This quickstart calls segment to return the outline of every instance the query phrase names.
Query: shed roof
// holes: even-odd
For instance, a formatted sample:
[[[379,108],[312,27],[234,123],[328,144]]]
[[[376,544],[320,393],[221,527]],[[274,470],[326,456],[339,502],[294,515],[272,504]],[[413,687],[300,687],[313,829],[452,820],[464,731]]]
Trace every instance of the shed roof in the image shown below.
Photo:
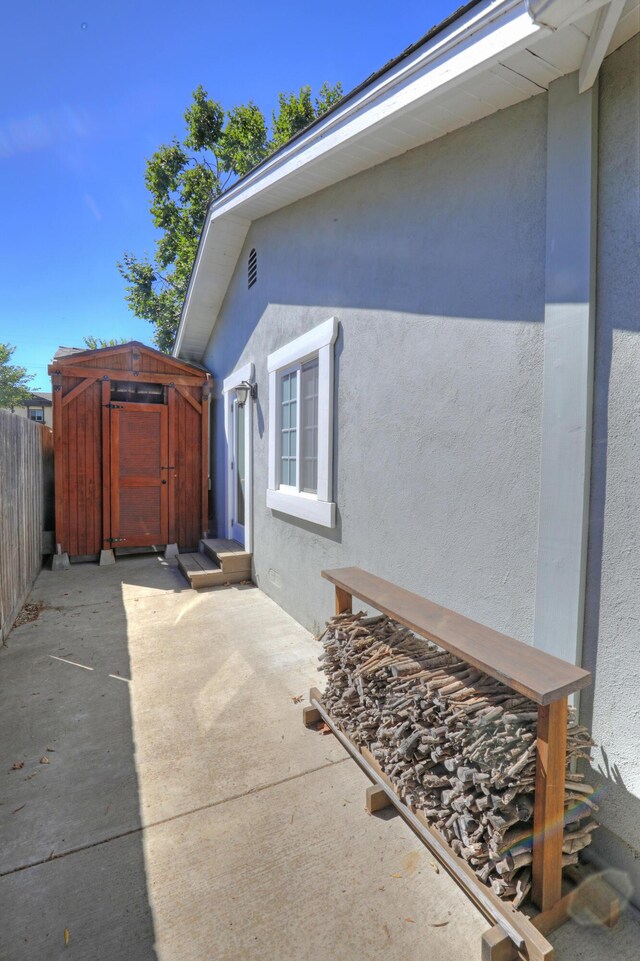
[[[64,347],[59,347],[54,355],[52,363],[49,367],[49,373],[55,373],[58,368],[83,366],[88,367],[109,367],[109,360],[118,355],[137,352],[157,358],[162,364],[177,371],[182,370],[187,373],[201,372],[206,370],[202,365],[191,361],[186,361],[173,357],[137,341],[131,341],[126,343],[95,349]]]

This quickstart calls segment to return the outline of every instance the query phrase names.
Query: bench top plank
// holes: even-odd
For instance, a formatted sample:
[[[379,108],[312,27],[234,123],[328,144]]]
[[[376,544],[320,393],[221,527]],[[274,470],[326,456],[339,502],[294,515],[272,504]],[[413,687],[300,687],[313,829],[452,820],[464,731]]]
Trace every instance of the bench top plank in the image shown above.
[[[496,631],[357,567],[323,570],[322,576],[347,593],[360,599],[405,626],[541,705],[546,705],[589,685],[591,681],[590,672],[543,651]]]

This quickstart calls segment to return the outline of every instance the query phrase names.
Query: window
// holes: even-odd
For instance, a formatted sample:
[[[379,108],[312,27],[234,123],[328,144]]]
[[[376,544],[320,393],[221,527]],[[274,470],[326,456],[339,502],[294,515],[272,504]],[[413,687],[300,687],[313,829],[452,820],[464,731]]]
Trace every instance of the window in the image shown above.
[[[112,402],[142,403],[147,404],[164,404],[165,398],[165,392],[162,384],[121,381],[112,380],[110,394]]]
[[[319,362],[316,358],[280,375],[280,486],[290,487],[296,491],[317,494],[318,472],[317,438],[318,434],[318,378]]]
[[[267,494],[267,507],[327,527],[335,527],[335,505],[332,500],[333,390],[334,345],[338,329],[336,318],[331,318],[269,356],[269,480]]]
[[[43,408],[28,408],[28,419],[38,422],[44,422],[44,412]]]

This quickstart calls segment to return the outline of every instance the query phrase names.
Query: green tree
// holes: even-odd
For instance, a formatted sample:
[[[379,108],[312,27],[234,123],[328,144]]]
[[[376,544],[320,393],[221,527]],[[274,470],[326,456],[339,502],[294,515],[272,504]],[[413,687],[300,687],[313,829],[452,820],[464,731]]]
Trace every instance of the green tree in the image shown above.
[[[342,88],[324,83],[314,101],[309,87],[304,87],[297,93],[279,94],[278,109],[272,115],[271,132],[261,109],[253,101],[226,111],[200,86],[192,93],[192,101],[185,113],[186,133],[182,141],[175,139],[159,148],[146,163],[145,184],[151,196],[150,214],[158,235],[154,256],[138,257],[127,250],[117,266],[126,283],[126,301],[135,316],[149,321],[155,328],[153,339],[159,349],[169,353],[173,344],[201,231],[209,204],[237,177],[241,177],[342,98]]]
[[[16,348],[9,344],[0,344],[0,408],[8,408],[13,411],[16,406],[23,406],[29,398],[33,388],[29,385],[34,376],[27,374],[26,368],[9,363]]]
[[[90,335],[83,338],[83,341],[87,348],[92,350],[101,349],[108,347],[112,347],[129,342],[128,338],[115,338],[107,339],[97,338],[92,335]]]

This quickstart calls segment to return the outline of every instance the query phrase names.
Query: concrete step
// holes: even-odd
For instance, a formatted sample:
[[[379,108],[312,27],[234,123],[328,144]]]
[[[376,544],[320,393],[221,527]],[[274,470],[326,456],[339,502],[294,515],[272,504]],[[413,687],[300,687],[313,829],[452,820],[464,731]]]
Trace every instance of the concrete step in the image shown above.
[[[245,571],[225,572],[220,565],[204,554],[199,552],[181,554],[177,555],[178,566],[192,587],[196,589],[235,583],[250,579],[250,574]]]
[[[251,553],[244,550],[244,547],[234,540],[219,538],[209,538],[200,540],[200,550],[203,555],[208,557],[215,563],[219,564],[225,574],[244,572],[246,576],[250,577],[251,569]]]

